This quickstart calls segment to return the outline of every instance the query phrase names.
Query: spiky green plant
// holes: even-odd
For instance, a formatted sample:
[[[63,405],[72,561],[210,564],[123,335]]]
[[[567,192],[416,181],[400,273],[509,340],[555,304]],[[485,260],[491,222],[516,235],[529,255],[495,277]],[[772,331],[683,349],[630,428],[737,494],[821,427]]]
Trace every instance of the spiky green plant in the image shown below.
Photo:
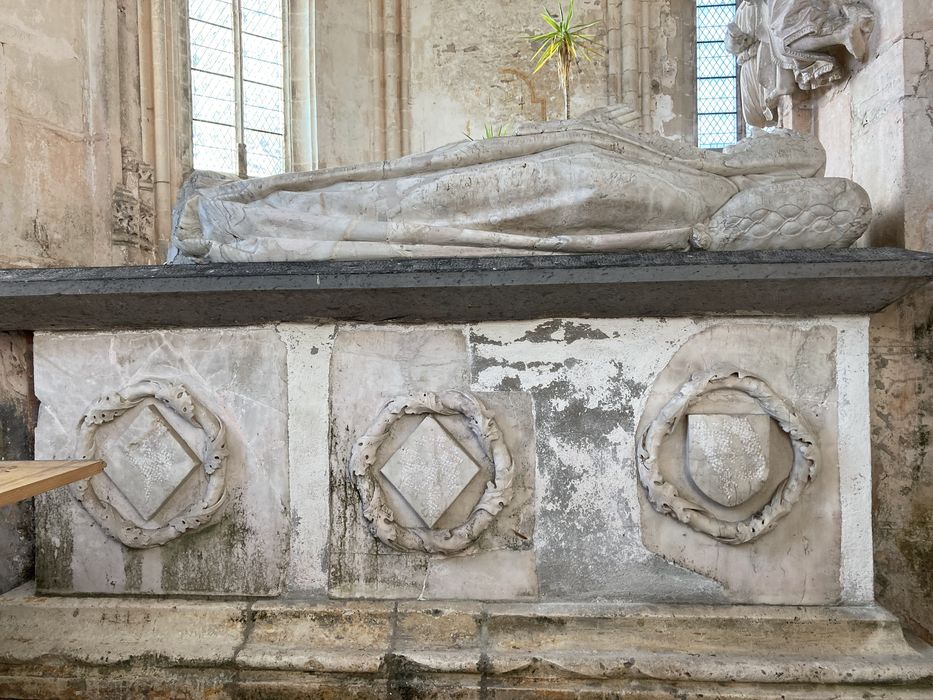
[[[484,128],[483,139],[497,138],[507,136],[510,128],[508,125],[500,125],[497,129],[493,124],[485,123]]]
[[[574,0],[570,0],[566,11],[561,3],[558,15],[553,15],[545,9],[541,16],[551,29],[543,33],[527,37],[530,41],[538,46],[533,58],[536,63],[533,73],[537,73],[550,62],[556,61],[559,80],[563,96],[564,106],[564,119],[570,119],[570,87],[571,73],[574,63],[578,64],[580,58],[591,62],[590,50],[598,46],[591,34],[586,34],[585,30],[598,24],[598,21],[573,25]]]

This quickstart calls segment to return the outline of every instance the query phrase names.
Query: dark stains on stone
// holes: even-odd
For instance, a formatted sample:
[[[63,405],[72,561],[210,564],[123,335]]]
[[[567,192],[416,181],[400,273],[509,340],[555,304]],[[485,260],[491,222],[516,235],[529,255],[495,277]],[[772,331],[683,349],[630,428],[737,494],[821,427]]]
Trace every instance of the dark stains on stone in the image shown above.
[[[521,391],[522,389],[520,378],[514,377],[505,377],[500,383],[498,389],[501,391]]]
[[[387,697],[393,700],[415,700],[426,697],[421,688],[426,670],[424,667],[399,654],[389,653],[384,656],[379,672],[386,677],[386,683]]]
[[[2,450],[2,458],[7,460],[28,459],[33,459],[33,427],[28,417],[23,415],[24,408],[20,402],[0,400],[0,450]]]
[[[471,345],[503,346],[507,344],[502,341],[492,339],[484,335],[471,330],[470,333],[470,337],[469,341]]]
[[[47,257],[51,257],[51,243],[47,226],[40,221],[38,210],[32,221],[32,228],[27,232],[26,239],[31,239],[39,246],[42,256]]]
[[[162,548],[162,590],[167,593],[200,592],[258,595],[277,594],[279,576],[267,570],[268,565],[284,566],[284,556],[271,556],[265,561],[256,560],[254,552],[257,536],[248,523],[249,515],[242,506],[240,495],[233,497],[220,521],[200,530],[187,533],[182,537],[167,543]]]
[[[926,320],[920,324],[916,324],[913,329],[913,339],[915,344],[914,351],[915,357],[928,363],[933,365],[933,308],[931,308],[928,313]]]
[[[37,531],[45,534],[36,541],[36,558],[35,577],[37,590],[42,591],[69,592],[73,587],[72,559],[74,546],[70,517],[62,517],[70,511],[68,501],[71,497],[67,490],[60,490],[43,495],[42,507],[36,509],[35,523]]]
[[[495,367],[510,367],[519,371],[525,369],[525,363],[520,363],[510,364],[503,360],[495,358],[476,355],[473,359],[471,365],[472,376],[474,381],[485,370]]]
[[[912,501],[910,513],[906,526],[900,530],[896,539],[897,546],[909,566],[916,574],[916,578],[923,593],[928,600],[933,599],[933,510],[928,505],[933,502],[933,485],[923,485]]]
[[[532,361],[532,362],[527,363],[526,368],[543,368],[553,372],[557,372],[567,366],[565,363],[559,362]]]
[[[552,319],[541,323],[534,329],[527,332],[514,342],[532,342],[539,343],[555,341],[554,335],[563,329],[564,335],[563,342],[570,344],[579,340],[587,339],[592,340],[604,340],[610,337],[602,331],[594,328],[588,324],[576,323],[572,321],[559,319]]]
[[[125,591],[132,592],[140,591],[142,584],[142,552],[127,548],[124,552],[123,560],[125,583]]]
[[[4,333],[0,335],[0,460],[30,460],[34,458],[34,432],[38,410],[38,403],[34,396],[32,374],[32,334]],[[0,509],[0,595],[35,576],[34,504],[31,498]]]
[[[0,508],[0,595],[34,577],[34,535],[33,528],[34,510],[32,498]]]

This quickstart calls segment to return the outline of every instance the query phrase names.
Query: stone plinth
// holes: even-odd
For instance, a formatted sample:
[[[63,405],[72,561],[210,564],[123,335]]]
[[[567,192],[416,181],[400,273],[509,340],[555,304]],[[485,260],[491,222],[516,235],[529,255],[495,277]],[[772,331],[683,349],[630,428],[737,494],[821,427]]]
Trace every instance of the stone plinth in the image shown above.
[[[766,271],[756,261],[676,262],[648,270],[616,260],[510,262],[505,270],[466,261],[430,274],[397,267],[363,283],[365,266],[315,273],[284,264],[275,278],[233,267],[183,279],[202,290],[178,316],[192,328],[100,328],[101,317],[61,299],[39,303],[35,326],[72,326],[35,333],[35,386],[41,407],[35,442],[37,458],[107,457],[107,471],[92,479],[37,501],[37,590],[0,598],[0,625],[13,631],[0,642],[0,695],[57,697],[79,688],[92,697],[115,697],[129,686],[145,697],[171,687],[192,694],[482,697],[494,690],[530,696],[599,693],[630,697],[713,695],[727,682],[733,697],[919,697],[933,689],[930,649],[905,643],[897,623],[873,604],[868,411],[868,310],[933,273],[923,255],[901,269],[853,250]],[[863,278],[864,289],[832,313],[833,298],[812,309],[799,296],[781,315],[761,297],[716,299],[728,315],[698,315],[688,298],[724,276],[748,286],[756,274],[787,296],[808,293],[833,271]],[[139,326],[152,326],[181,278],[176,267],[133,298]],[[623,294],[635,278],[655,310],[635,317],[601,293]],[[64,279],[43,270],[19,295],[40,297]],[[436,307],[400,307],[436,292],[446,301]],[[275,308],[283,284],[291,307]],[[551,308],[582,313],[525,315]],[[357,300],[332,314],[339,298]],[[204,299],[220,300],[216,316]]]

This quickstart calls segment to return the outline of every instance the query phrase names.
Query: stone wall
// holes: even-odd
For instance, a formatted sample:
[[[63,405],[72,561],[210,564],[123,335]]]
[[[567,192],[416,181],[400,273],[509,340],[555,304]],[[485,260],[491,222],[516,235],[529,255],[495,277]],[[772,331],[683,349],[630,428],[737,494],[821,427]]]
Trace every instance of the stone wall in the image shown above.
[[[32,339],[25,334],[1,333],[0,338],[0,460],[33,459],[33,432],[36,420],[36,405],[32,389]],[[0,593],[5,592],[32,578],[34,567],[33,506],[32,499],[0,508]]]
[[[853,178],[870,193],[876,217],[864,243],[873,246],[891,245],[933,252],[933,45],[933,7],[928,0],[908,0],[903,3],[875,2],[876,24],[871,40],[869,61],[848,82],[797,107],[793,126],[812,126],[828,150],[827,175]],[[933,639],[933,452],[930,445],[933,419],[933,292],[921,291],[873,318],[871,326],[871,387],[874,488],[874,536],[876,567],[876,594],[879,601],[905,619],[920,635]]]
[[[67,4],[10,0],[0,20],[0,230],[1,266],[121,265],[158,262],[163,258],[175,192],[190,165],[183,0],[159,0],[155,2],[84,0]],[[562,102],[555,66],[533,74],[533,47],[525,37],[544,28],[539,5],[524,3],[387,0],[383,2],[320,0],[292,17],[311,24],[293,36],[313,36],[310,83],[293,74],[293,92],[311,95],[316,164],[325,167],[391,158],[469,137],[482,138],[485,126],[506,132],[519,122],[562,117]],[[643,127],[677,138],[693,139],[692,4],[683,0],[577,0],[576,21],[599,23],[590,30],[598,44],[591,63],[582,60],[573,77],[572,114],[620,100],[643,112]]]
[[[145,189],[151,186],[151,170],[139,162],[141,122],[138,91],[139,75],[135,1],[83,0],[65,3],[49,1],[13,0],[5,3],[0,22],[0,261],[2,267],[124,264],[156,261],[151,231],[152,205],[147,206]]]
[[[320,168],[376,160],[426,150],[468,137],[482,139],[485,127],[506,133],[519,122],[562,118],[562,97],[554,65],[534,73],[534,46],[524,37],[546,30],[539,5],[480,0],[470,3],[439,0],[417,3],[398,0],[376,3],[318,0],[314,20],[318,163]],[[692,4],[681,0],[653,0],[647,4],[631,0],[577,0],[574,21],[599,23],[589,29],[598,45],[590,62],[581,60],[572,80],[571,115],[611,103],[624,102],[644,113],[643,127],[675,138],[694,139],[693,34]],[[544,5],[556,12],[556,1]]]

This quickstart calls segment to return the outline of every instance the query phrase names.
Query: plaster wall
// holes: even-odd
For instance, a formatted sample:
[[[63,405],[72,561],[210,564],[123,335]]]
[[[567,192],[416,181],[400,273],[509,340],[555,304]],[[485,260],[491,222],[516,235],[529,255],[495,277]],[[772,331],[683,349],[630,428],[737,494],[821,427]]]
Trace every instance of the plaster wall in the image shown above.
[[[443,0],[414,3],[403,0],[375,3],[318,0],[314,16],[314,78],[316,98],[318,166],[327,167],[383,159],[434,148],[466,137],[482,139],[485,127],[506,133],[520,122],[563,118],[563,101],[554,65],[534,73],[534,47],[525,37],[545,30],[540,7],[529,3],[505,3],[488,0],[466,3]],[[598,22],[590,30],[598,47],[592,52],[592,63],[581,59],[572,77],[571,115],[577,115],[596,107],[623,101],[644,114],[643,128],[690,141],[695,137],[693,70],[693,5],[685,0],[654,0],[644,3],[627,0],[579,0],[575,5],[575,22]],[[556,12],[556,2],[545,6]]]
[[[121,71],[136,74],[128,83],[138,85],[138,50],[135,1],[80,0],[75,2],[9,0],[0,14],[0,251],[0,266],[112,265],[156,261],[150,234],[139,235],[138,219],[126,225],[115,212],[116,188],[124,184],[124,147],[138,158],[139,144],[122,125],[134,122],[137,135],[141,128],[138,93],[121,86]]]
[[[891,245],[933,252],[933,70],[933,6],[926,0],[907,0],[903,3],[875,2],[876,24],[871,40],[869,61],[843,85],[815,96],[795,114],[794,128],[810,126],[796,123],[799,116],[812,120],[812,126],[828,151],[826,175],[848,177],[863,185],[870,195],[876,218],[862,243],[874,246]],[[933,293],[929,288],[916,293],[872,318],[870,330],[871,417],[874,483],[874,538],[877,599],[928,639],[933,638],[933,454],[930,448],[933,417]]]

